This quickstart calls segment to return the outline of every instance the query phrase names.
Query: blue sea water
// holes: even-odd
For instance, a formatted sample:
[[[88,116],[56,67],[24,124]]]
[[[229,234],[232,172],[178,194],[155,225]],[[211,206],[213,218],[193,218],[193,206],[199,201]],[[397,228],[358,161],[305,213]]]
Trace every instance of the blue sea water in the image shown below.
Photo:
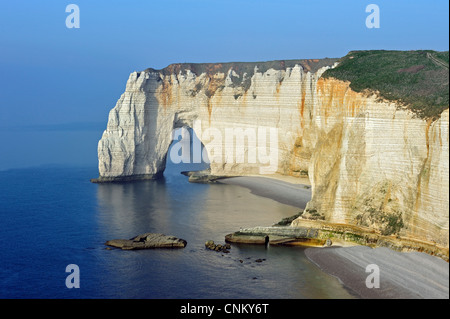
[[[324,273],[307,259],[301,247],[269,247],[246,245],[233,245],[228,255],[204,249],[204,243],[209,239],[223,244],[225,235],[246,226],[270,225],[296,213],[298,209],[250,193],[248,189],[233,185],[207,184],[190,184],[180,170],[169,166],[162,180],[119,184],[91,184],[89,179],[98,175],[97,167],[41,167],[0,171],[0,298],[171,298],[352,298],[351,294],[334,278]],[[108,250],[104,244],[108,239],[129,238],[145,232],[157,232],[182,238],[188,241],[186,248],[173,250],[163,249],[134,251]],[[77,264],[80,270],[80,288],[66,288],[66,266],[70,264]],[[264,259],[263,263],[254,261]]]

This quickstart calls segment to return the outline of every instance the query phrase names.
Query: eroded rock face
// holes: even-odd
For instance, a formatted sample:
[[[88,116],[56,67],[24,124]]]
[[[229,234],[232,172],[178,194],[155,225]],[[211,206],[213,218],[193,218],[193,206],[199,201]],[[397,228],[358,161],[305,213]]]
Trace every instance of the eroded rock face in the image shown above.
[[[435,122],[420,119],[408,110],[403,110],[393,103],[378,101],[375,96],[368,96],[352,91],[347,82],[321,78],[321,74],[336,63],[333,59],[319,60],[278,61],[262,63],[198,64],[176,64],[161,70],[150,69],[130,74],[124,93],[110,113],[107,127],[98,146],[100,181],[115,181],[156,178],[164,171],[167,152],[172,140],[173,128],[190,126],[202,142],[213,150],[219,145],[224,152],[220,154],[209,153],[211,176],[231,176],[273,173],[295,176],[309,175],[312,186],[312,199],[308,204],[303,216],[326,221],[370,227],[385,235],[412,236],[448,247],[449,212],[448,133],[449,113],[447,108]],[[225,134],[225,129],[257,130],[261,128],[273,128],[277,129],[276,150],[276,168],[272,170],[269,164],[238,162],[235,155],[226,157],[226,141],[205,133],[209,128]],[[243,151],[247,160],[252,152],[248,146]],[[270,143],[268,134],[265,146]]]
[[[439,120],[433,122],[417,118],[408,110],[399,110],[395,104],[380,102],[374,97],[365,97],[352,91],[346,83],[331,79],[327,80],[321,79],[317,83],[318,103],[314,104],[316,142],[310,161],[309,174],[312,185],[312,199],[308,204],[305,211],[320,214],[328,221],[335,223],[352,224],[374,228],[384,235],[394,235],[411,236],[429,241],[434,241],[448,248],[449,210],[449,171],[448,167],[449,145],[448,139],[449,113],[448,109],[443,112]]]

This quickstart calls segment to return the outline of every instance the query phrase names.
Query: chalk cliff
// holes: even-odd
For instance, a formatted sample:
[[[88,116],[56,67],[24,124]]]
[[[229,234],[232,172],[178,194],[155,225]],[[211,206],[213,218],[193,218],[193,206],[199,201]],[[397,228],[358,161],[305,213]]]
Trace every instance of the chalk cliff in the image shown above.
[[[172,141],[172,129],[187,126],[193,128],[196,134],[211,151],[208,155],[211,161],[211,173],[217,175],[261,174],[261,167],[268,166],[267,172],[295,175],[308,171],[310,150],[304,147],[299,149],[304,130],[308,131],[311,121],[302,119],[312,116],[310,105],[314,104],[316,84],[320,74],[335,63],[336,59],[280,61],[258,63],[188,64],[174,64],[162,70],[148,69],[142,72],[135,72],[130,75],[124,93],[110,113],[107,128],[98,145],[100,181],[157,178],[165,168],[167,151]],[[257,150],[256,161],[248,147],[240,150],[229,146],[226,139],[230,128],[239,140],[241,134],[254,135]],[[274,170],[270,165],[270,154],[277,163]],[[239,163],[239,151],[244,155],[243,163]],[[271,135],[270,128],[278,129],[275,140],[275,133]]]
[[[447,108],[437,120],[426,120],[392,102],[381,101],[374,95],[358,93],[351,89],[349,83],[332,78],[320,77],[325,71],[337,65],[337,59],[295,60],[254,63],[192,64],[175,64],[161,70],[149,69],[131,74],[126,85],[126,89],[109,115],[107,127],[98,145],[100,182],[159,178],[164,170],[168,150],[172,141],[174,128],[190,126],[206,147],[211,164],[211,174],[221,176],[277,173],[294,176],[308,175],[312,185],[312,197],[302,218],[327,220],[331,222],[358,225],[374,229],[385,235],[409,236],[448,247],[449,235],[449,112]],[[229,144],[230,131],[235,135]],[[242,146],[236,146],[243,135]],[[301,223],[301,217],[292,224]]]

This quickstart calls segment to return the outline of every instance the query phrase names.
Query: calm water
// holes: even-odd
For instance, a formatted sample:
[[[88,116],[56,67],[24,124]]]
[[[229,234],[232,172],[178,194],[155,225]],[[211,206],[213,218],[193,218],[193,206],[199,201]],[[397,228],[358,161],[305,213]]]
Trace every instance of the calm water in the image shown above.
[[[6,171],[0,172],[0,298],[350,298],[351,296],[336,279],[323,273],[305,257],[303,247],[269,247],[233,245],[229,255],[204,249],[205,240],[224,243],[224,236],[243,227],[270,225],[296,213],[298,209],[256,196],[240,186],[192,184],[175,167],[169,167],[163,180],[121,184],[91,184],[89,179],[98,175],[96,168],[49,167]],[[105,249],[104,242],[110,239],[132,237],[143,232],[159,232],[177,236],[188,241],[186,249],[172,250],[121,251]],[[68,289],[65,285],[66,274],[65,269],[68,264],[77,264],[80,269],[80,289]],[[266,258],[261,264],[254,261],[259,258]]]

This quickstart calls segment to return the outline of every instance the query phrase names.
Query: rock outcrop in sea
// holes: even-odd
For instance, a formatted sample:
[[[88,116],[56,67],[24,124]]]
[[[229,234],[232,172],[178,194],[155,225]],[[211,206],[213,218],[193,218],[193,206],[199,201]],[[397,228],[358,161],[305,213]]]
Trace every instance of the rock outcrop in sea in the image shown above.
[[[150,249],[157,248],[183,248],[188,244],[185,240],[172,236],[168,236],[163,234],[155,233],[146,233],[134,237],[130,239],[115,239],[107,241],[105,245],[118,248],[125,250]]]

